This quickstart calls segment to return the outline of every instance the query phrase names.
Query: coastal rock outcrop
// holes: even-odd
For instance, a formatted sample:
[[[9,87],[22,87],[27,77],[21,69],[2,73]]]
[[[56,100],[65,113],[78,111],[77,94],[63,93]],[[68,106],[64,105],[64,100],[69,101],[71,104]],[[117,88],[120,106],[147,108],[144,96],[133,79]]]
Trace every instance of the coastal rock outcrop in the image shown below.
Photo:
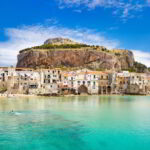
[[[27,67],[40,68],[47,68],[52,67],[50,68],[61,67],[86,67],[90,69],[97,70],[120,70],[127,69],[131,67],[133,67],[134,61],[133,53],[131,51],[125,50],[109,50],[104,47],[98,46],[91,46],[74,42],[68,39],[56,38],[54,39],[50,39],[46,41],[44,45],[31,48],[20,51],[19,55],[18,56],[18,60],[17,67],[22,67],[29,68]]]
[[[57,37],[59,38],[52,38],[48,39],[43,43],[46,44],[51,44],[56,45],[69,44],[80,44],[69,39],[65,38]]]

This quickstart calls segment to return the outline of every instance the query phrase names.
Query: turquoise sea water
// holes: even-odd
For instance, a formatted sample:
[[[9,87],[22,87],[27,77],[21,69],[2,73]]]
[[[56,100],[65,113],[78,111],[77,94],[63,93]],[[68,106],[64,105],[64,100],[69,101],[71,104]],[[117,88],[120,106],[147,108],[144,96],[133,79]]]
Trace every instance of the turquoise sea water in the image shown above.
[[[125,97],[117,96],[89,96],[83,97],[47,98],[18,98],[0,99],[0,150],[150,150],[150,97],[136,96],[123,96]]]

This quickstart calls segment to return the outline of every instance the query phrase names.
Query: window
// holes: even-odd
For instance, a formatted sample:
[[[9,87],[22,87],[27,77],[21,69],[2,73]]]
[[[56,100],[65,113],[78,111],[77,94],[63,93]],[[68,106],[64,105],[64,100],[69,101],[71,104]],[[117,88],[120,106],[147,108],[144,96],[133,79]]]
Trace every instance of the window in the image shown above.
[[[93,89],[95,89],[95,87],[96,83],[94,81],[93,83]]]
[[[56,80],[53,80],[53,83],[56,83]]]
[[[92,82],[88,81],[88,85],[89,84]]]
[[[59,75],[59,79],[61,82],[61,75]]]

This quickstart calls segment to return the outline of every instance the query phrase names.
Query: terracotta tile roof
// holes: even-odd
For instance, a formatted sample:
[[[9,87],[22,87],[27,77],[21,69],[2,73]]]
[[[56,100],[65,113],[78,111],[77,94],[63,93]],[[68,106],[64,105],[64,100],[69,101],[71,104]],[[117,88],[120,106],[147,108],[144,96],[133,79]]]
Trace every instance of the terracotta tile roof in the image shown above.
[[[101,75],[101,74],[105,75],[103,74],[109,74],[106,72],[97,71],[94,71],[90,72],[86,72],[89,74]]]
[[[69,77],[74,76],[76,75],[69,73],[68,73],[62,73],[63,76],[67,77],[71,76]]]

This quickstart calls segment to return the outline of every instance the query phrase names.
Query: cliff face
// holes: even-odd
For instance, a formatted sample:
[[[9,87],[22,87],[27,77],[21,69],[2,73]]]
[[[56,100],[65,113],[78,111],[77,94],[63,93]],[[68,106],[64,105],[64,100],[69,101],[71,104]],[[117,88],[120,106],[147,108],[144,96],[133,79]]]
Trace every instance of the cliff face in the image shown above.
[[[133,66],[134,62],[134,60],[132,52],[123,50],[117,50],[117,53],[110,51],[105,48],[101,47],[94,47],[84,46],[86,47],[76,48],[63,48],[51,49],[43,49],[39,47],[37,48],[39,49],[34,48],[28,49],[20,52],[18,56],[18,60],[17,67],[33,67],[44,68],[53,67],[51,68],[58,67],[86,67],[90,69],[97,70],[97,69],[108,70],[113,70],[111,69],[118,70],[127,69]]]
[[[116,54],[117,56],[119,63],[120,61],[121,67],[121,69],[128,69],[133,67],[134,65],[135,60],[134,62],[134,56],[132,52],[127,50],[116,50],[114,51],[119,51],[115,53],[115,56]],[[117,55],[117,54],[120,54],[118,55]]]

